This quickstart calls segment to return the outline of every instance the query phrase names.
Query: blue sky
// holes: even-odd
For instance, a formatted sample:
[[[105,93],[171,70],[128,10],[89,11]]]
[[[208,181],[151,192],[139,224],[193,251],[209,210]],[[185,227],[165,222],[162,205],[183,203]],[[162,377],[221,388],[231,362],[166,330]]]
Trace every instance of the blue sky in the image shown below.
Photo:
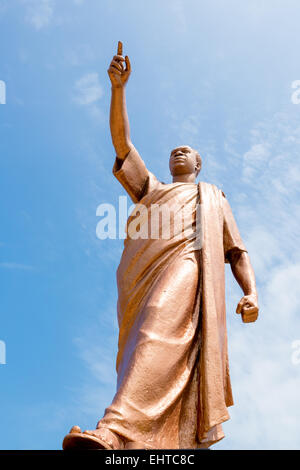
[[[270,0],[226,1],[171,0],[146,2],[130,0],[0,0],[0,79],[6,83],[6,105],[0,105],[0,176],[1,208],[0,257],[0,340],[6,343],[6,365],[0,365],[0,449],[59,449],[64,435],[74,423],[91,430],[111,400],[115,389],[114,369],[117,339],[115,272],[122,252],[122,240],[100,240],[96,238],[97,206],[102,203],[116,204],[124,191],[111,173],[114,156],[108,124],[110,85],[106,71],[120,39],[132,62],[132,74],[126,90],[132,139],[150,169],[163,181],[169,182],[168,158],[170,150],[178,145],[188,144],[198,149],[204,161],[200,179],[220,186],[229,199],[256,272],[262,316],[256,324],[246,326],[234,312],[242,293],[227,268],[227,306],[230,362],[235,405],[230,411],[232,419],[224,426],[226,437],[215,449],[274,449],[299,448],[300,398],[300,366],[292,344],[300,339],[299,301],[300,251],[299,246],[300,106],[292,103],[292,82],[300,79],[299,2]]]

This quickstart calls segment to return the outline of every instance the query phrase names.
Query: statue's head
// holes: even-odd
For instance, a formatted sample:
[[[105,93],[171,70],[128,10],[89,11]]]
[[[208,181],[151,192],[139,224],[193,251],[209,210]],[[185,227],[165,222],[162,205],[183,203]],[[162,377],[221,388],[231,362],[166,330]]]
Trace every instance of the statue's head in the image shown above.
[[[187,145],[178,147],[171,151],[169,162],[169,166],[172,177],[187,174],[193,174],[197,177],[201,169],[202,161],[200,156],[198,152]]]

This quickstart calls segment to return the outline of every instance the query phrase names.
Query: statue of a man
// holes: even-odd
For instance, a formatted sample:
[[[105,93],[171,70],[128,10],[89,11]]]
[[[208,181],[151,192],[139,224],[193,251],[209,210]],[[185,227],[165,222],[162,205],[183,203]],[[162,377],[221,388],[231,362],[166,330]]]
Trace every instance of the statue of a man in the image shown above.
[[[190,229],[197,225],[197,206],[201,207],[201,244],[195,243],[196,237],[184,229],[184,235],[174,223],[169,237],[131,237],[127,235],[121,260],[117,273],[119,337],[117,363],[117,392],[95,430],[83,432],[75,425],[64,439],[63,448],[142,449],[201,448],[210,446],[224,437],[221,424],[229,418],[227,408],[233,404],[228,365],[225,307],[225,275],[224,262],[230,263],[232,271],[244,294],[236,309],[245,323],[254,322],[258,316],[257,296],[254,272],[225,195],[215,186],[204,182],[196,183],[196,178],[201,168],[201,158],[195,150],[186,145],[173,149],[169,161],[172,183],[163,184],[149,171],[131,141],[125,99],[125,87],[131,73],[130,58],[122,56],[122,44],[119,42],[117,55],[113,58],[108,71],[112,86],[110,125],[113,144],[117,155],[112,171],[134,201],[147,209],[147,216],[139,218],[139,228],[147,222],[151,207],[167,207],[170,213],[184,211],[190,215],[185,219]],[[135,220],[136,214],[129,217],[127,228],[129,234],[130,222]]]

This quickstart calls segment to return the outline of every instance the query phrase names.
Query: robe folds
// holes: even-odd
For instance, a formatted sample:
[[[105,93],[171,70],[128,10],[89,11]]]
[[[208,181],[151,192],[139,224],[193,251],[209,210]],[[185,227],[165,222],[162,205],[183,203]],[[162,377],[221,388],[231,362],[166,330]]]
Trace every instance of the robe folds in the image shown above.
[[[209,183],[160,183],[147,168],[136,150],[133,147],[123,162],[116,159],[113,172],[135,203],[146,209],[145,215],[134,211],[127,221],[127,234],[138,213],[140,230],[147,224],[148,231],[151,224],[150,207],[166,207],[182,221],[182,225],[175,223],[175,216],[170,223],[171,229],[167,236],[130,238],[128,235],[124,242],[124,250],[117,272],[119,337],[117,363],[117,392],[111,404],[98,424],[117,433],[127,440],[142,443],[145,447],[159,449],[208,447],[224,437],[221,424],[229,418],[227,408],[233,404],[228,363],[225,305],[225,273],[224,264],[232,251],[246,251],[227,200],[221,190]]]

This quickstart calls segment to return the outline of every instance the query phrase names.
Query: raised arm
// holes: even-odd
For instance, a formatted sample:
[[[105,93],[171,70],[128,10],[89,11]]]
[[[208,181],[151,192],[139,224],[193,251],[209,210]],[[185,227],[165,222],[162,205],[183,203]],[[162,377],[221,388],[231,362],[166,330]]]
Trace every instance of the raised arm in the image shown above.
[[[130,130],[126,106],[125,87],[130,75],[131,69],[129,58],[127,56],[123,57],[122,52],[123,47],[121,42],[119,41],[117,55],[114,56],[112,61],[108,70],[108,74],[110,78],[112,86],[112,90],[110,114],[110,125],[112,140],[117,156],[120,160],[124,160],[131,149],[132,145],[130,138]]]

